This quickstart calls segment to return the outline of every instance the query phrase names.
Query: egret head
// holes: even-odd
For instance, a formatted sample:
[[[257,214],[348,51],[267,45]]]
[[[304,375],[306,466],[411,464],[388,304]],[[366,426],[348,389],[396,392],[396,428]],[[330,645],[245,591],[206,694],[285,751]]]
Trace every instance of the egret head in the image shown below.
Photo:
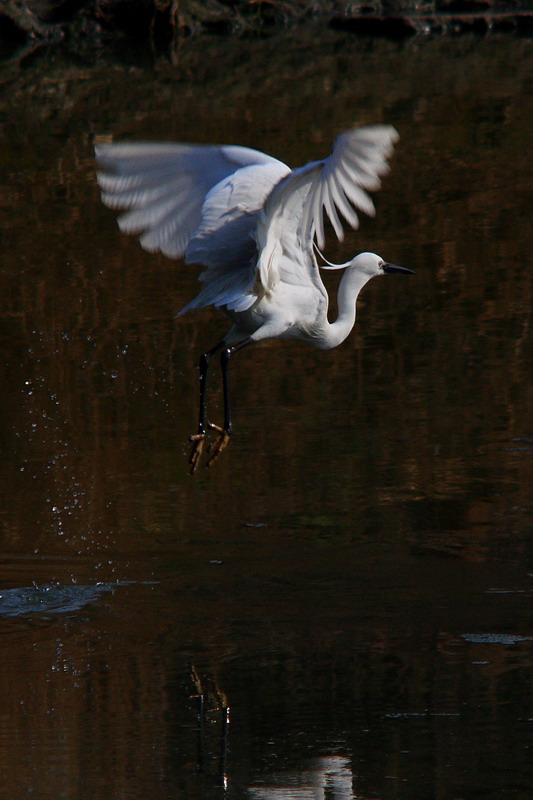
[[[396,273],[413,274],[413,270],[384,261],[379,255],[369,252],[363,252],[353,258],[349,265],[352,268],[363,274],[368,276],[369,279],[379,275]]]

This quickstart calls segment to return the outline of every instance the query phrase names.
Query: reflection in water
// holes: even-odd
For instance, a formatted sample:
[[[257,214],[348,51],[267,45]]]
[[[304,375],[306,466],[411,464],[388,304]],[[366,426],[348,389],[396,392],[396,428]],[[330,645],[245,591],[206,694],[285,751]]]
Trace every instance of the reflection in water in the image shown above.
[[[515,643],[533,641],[533,636],[524,636],[509,634],[493,634],[487,633],[485,634],[463,634],[462,636],[465,640],[476,643],[492,643],[508,645],[517,644]]]
[[[191,669],[191,676],[198,704],[198,742],[197,771],[202,774],[209,771],[209,758],[210,748],[208,744],[208,738],[207,727],[219,718],[218,726],[219,730],[219,749],[218,766],[216,770],[216,783],[224,789],[228,789],[227,762],[227,753],[229,733],[230,711],[227,698],[214,681],[207,676],[201,676],[196,668],[192,664]],[[215,732],[215,752],[217,737]]]
[[[328,798],[332,800],[354,800],[353,785],[354,777],[352,773],[349,760],[343,757],[332,755],[315,759],[311,767],[299,773],[271,775],[273,785],[262,787],[250,787],[249,792],[250,796],[259,800],[324,800]]]
[[[0,301],[2,420],[1,588],[125,583],[67,614],[1,617],[0,756],[6,797],[54,798],[242,798],[309,770],[309,759],[343,758],[335,779],[355,775],[353,795],[384,800],[465,797],[529,799],[533,779],[529,745],[531,646],[531,276],[525,265],[533,248],[531,223],[531,41],[501,39],[412,42],[403,47],[320,31],[277,40],[199,42],[177,66],[66,62],[50,53],[5,78],[2,105],[3,250]],[[376,249],[417,270],[406,295],[386,282],[365,287],[358,312],[363,323],[322,369],[322,354],[294,343],[260,347],[234,371],[238,433],[223,465],[191,482],[184,467],[189,429],[194,422],[195,356],[222,332],[218,316],[176,321],[173,315],[196,288],[196,273],[121,238],[98,198],[91,147],[92,133],[108,130],[118,136],[244,143],[299,164],[327,151],[336,133],[355,124],[381,120],[400,129],[401,144],[375,219],[326,255],[334,262],[357,250]],[[310,769],[318,792],[330,793],[325,760]],[[209,695],[199,758],[199,694]],[[220,708],[232,706],[225,746]],[[228,789],[220,779],[223,752]],[[193,663],[203,691],[190,677]]]

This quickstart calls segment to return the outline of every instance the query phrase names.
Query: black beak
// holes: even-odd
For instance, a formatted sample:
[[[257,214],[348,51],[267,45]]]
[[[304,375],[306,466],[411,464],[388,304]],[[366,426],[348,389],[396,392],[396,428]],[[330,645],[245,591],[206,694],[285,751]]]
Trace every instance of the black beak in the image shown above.
[[[404,267],[389,263],[384,263],[383,268],[384,273],[398,273],[411,274],[415,274],[413,270]]]

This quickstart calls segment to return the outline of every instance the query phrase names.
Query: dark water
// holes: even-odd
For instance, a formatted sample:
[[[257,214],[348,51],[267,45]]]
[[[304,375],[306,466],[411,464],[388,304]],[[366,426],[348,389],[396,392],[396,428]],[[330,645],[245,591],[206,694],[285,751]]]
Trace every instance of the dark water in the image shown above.
[[[65,61],[49,53],[2,77],[0,345],[2,378],[0,554],[0,748],[1,798],[197,798],[441,800],[530,798],[533,784],[531,747],[533,398],[531,385],[532,229],[532,42],[510,39],[412,42],[405,47],[315,32],[265,42],[202,42],[170,64]],[[197,357],[226,331],[226,321],[213,310],[175,320],[174,313],[196,292],[196,271],[147,252],[116,230],[113,214],[100,205],[90,144],[95,133],[254,145],[295,165],[326,154],[335,134],[356,122],[392,122],[402,135],[394,167],[376,201],[379,215],[326,253],[334,260],[368,248],[416,270],[416,277],[375,280],[363,291],[355,331],[343,346],[327,354],[296,343],[269,343],[235,356],[235,437],[214,469],[187,475],[187,437],[196,424]],[[220,396],[213,392],[213,416],[222,414]]]

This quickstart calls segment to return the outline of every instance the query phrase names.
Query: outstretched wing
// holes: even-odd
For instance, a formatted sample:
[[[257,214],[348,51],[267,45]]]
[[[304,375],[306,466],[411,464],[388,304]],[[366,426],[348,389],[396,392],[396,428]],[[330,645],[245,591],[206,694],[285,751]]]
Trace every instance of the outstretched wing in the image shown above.
[[[331,155],[321,163],[322,169],[317,180],[311,185],[303,219],[302,236],[311,236],[315,234],[319,248],[324,246],[323,210],[325,210],[339,240],[343,240],[343,230],[337,209],[353,228],[358,228],[359,220],[356,212],[361,211],[370,216],[375,216],[375,209],[371,198],[366,192],[378,190],[381,185],[380,177],[389,171],[388,159],[392,154],[399,135],[391,125],[373,125],[357,128],[342,134],[336,140]]]
[[[380,188],[380,178],[388,169],[387,160],[399,135],[391,126],[358,127],[339,136],[329,157],[291,172],[285,164],[259,151],[237,146],[213,146],[163,143],[118,143],[97,145],[98,181],[102,190],[102,201],[109,207],[128,210],[118,219],[120,230],[129,233],[142,233],[140,241],[145,250],[162,252],[168,256],[202,264],[207,267],[200,277],[204,285],[199,295],[180,312],[210,304],[221,305],[239,311],[249,308],[257,298],[257,278],[267,292],[280,280],[295,283],[311,280],[321,286],[312,247],[313,236],[322,248],[324,240],[323,215],[325,210],[339,239],[344,235],[339,212],[353,228],[358,226],[357,210],[374,215],[374,206],[366,191]]]
[[[258,253],[257,243],[254,235],[265,201],[274,188],[291,170],[279,160],[272,162],[242,167],[215,185],[208,194],[202,208],[202,222],[187,246],[184,260],[205,265],[207,269],[199,276],[203,286],[198,296],[183,308],[180,313],[209,305],[224,306],[231,310],[245,311],[258,299],[254,291]]]
[[[273,288],[279,280],[295,283],[311,280],[315,283],[320,283],[312,250],[313,236],[319,247],[324,247],[324,227],[323,216],[325,211],[339,240],[343,239],[343,229],[339,213],[355,229],[359,224],[358,211],[373,216],[376,210],[367,191],[380,189],[380,179],[389,169],[387,161],[399,137],[393,126],[373,125],[354,129],[340,135],[336,140],[331,155],[322,161],[313,162],[293,171],[271,193],[255,233],[260,252],[259,269],[260,280],[267,291]]]
[[[127,143],[98,144],[95,149],[98,168],[97,178],[102,191],[102,202],[112,208],[128,210],[117,219],[122,232],[135,234],[142,233],[140,240],[142,247],[151,252],[160,251],[170,257],[177,258],[183,256],[191,240],[203,221],[202,212],[204,201],[212,188],[237,170],[252,165],[281,164],[277,160],[258,151],[243,147],[138,142]],[[250,208],[242,207],[243,212],[256,210],[253,194],[248,197]]]

